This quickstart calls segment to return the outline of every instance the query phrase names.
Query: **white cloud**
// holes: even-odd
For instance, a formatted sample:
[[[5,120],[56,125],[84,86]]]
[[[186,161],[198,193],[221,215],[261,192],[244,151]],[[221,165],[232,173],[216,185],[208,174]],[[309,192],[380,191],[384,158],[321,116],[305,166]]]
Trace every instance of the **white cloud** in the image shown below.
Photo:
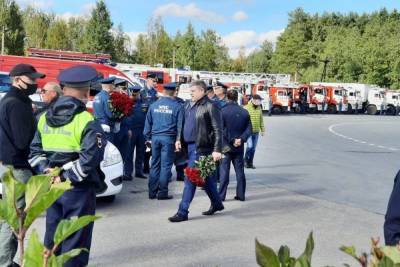
[[[232,19],[233,17],[233,20],[238,21],[243,21],[248,19],[248,15],[244,12],[242,11],[238,11],[233,15]]]
[[[251,53],[255,49],[259,47],[265,40],[267,40],[275,45],[279,36],[283,33],[283,29],[281,30],[274,30],[266,32],[260,33],[251,30],[247,30],[232,32],[222,37],[223,42],[229,49],[229,53],[232,58],[236,58],[241,47],[244,47],[247,55]]]
[[[31,6],[37,9],[44,10],[48,10],[52,8],[54,4],[54,1],[52,0],[17,0],[16,2],[23,8],[28,7],[26,6]]]
[[[83,14],[90,14],[92,11],[96,6],[96,4],[94,3],[87,3],[83,5],[81,9]]]
[[[85,17],[90,15],[91,11],[95,8],[96,4],[94,3],[85,3],[81,8],[80,12],[78,13],[67,12],[60,14],[57,15],[57,17],[65,20],[69,20],[71,18],[75,18],[84,16]]]
[[[197,7],[195,3],[191,3],[186,5],[180,5],[176,3],[170,3],[165,5],[159,6],[153,13],[153,15],[158,16],[164,17],[168,16],[175,17],[185,17],[211,23],[221,23],[225,21],[225,18],[217,13],[201,9]]]

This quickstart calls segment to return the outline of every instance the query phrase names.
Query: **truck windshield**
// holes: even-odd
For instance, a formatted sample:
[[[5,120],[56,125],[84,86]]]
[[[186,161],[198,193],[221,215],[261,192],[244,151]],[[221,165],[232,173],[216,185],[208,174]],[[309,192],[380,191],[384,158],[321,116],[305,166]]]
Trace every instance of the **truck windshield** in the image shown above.
[[[285,91],[278,91],[278,96],[286,96],[287,95]]]
[[[324,90],[321,88],[316,88],[315,90],[315,94],[319,94],[323,95],[324,94]]]
[[[344,95],[343,94],[342,90],[334,90],[334,94],[340,96]]]

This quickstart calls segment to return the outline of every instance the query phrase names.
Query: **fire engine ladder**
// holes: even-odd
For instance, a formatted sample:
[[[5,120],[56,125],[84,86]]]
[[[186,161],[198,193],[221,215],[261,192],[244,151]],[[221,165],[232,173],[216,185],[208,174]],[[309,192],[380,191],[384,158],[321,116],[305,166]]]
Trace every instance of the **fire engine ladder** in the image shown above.
[[[28,48],[28,54],[29,56],[45,58],[49,58],[65,60],[70,60],[91,61],[98,61],[100,60],[109,61],[111,60],[111,56],[107,54],[88,54],[80,52],[68,51],[56,50],[46,49]]]
[[[251,84],[255,84],[262,80],[275,84],[278,83],[290,83],[290,74],[278,74],[256,73],[246,73],[224,72],[220,72],[198,71],[194,71],[193,75],[195,79],[198,78],[202,80],[217,80],[223,83],[230,83]]]

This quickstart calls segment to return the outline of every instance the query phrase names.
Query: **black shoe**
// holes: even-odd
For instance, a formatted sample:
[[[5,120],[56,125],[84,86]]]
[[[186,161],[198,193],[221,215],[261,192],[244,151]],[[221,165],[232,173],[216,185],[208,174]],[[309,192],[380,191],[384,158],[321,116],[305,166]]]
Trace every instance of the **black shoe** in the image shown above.
[[[127,175],[123,175],[123,180],[126,181],[131,181],[134,179],[132,177]]]
[[[158,200],[168,200],[173,199],[173,196],[171,195],[166,195],[168,196],[157,197]]]
[[[178,222],[187,221],[188,219],[187,215],[186,217],[184,217],[182,216],[177,213],[178,214],[176,214],[173,216],[168,218],[169,221],[172,222]]]
[[[237,196],[235,196],[234,199],[240,201],[245,201],[245,199],[241,199]]]
[[[247,162],[245,162],[245,168],[251,168],[250,164]]]
[[[214,214],[215,212],[224,210],[224,206],[222,205],[219,207],[213,207],[212,204],[208,211],[203,212],[202,214],[205,215],[209,216]]]
[[[142,174],[136,174],[135,177],[138,178],[143,179],[147,179],[147,176],[146,176]]]
[[[149,199],[156,199],[158,197],[156,196],[149,196]]]
[[[256,168],[253,164],[249,167],[252,169],[256,169]]]

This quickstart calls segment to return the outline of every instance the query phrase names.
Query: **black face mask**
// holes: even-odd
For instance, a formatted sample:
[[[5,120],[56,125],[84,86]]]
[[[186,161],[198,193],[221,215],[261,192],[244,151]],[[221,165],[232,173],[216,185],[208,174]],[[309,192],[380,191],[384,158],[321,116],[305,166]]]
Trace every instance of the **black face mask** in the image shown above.
[[[24,94],[28,95],[29,96],[35,93],[36,93],[38,86],[37,84],[29,84],[24,81],[21,78],[21,80],[27,87],[27,88],[23,90]],[[22,87],[21,89],[23,89]]]

